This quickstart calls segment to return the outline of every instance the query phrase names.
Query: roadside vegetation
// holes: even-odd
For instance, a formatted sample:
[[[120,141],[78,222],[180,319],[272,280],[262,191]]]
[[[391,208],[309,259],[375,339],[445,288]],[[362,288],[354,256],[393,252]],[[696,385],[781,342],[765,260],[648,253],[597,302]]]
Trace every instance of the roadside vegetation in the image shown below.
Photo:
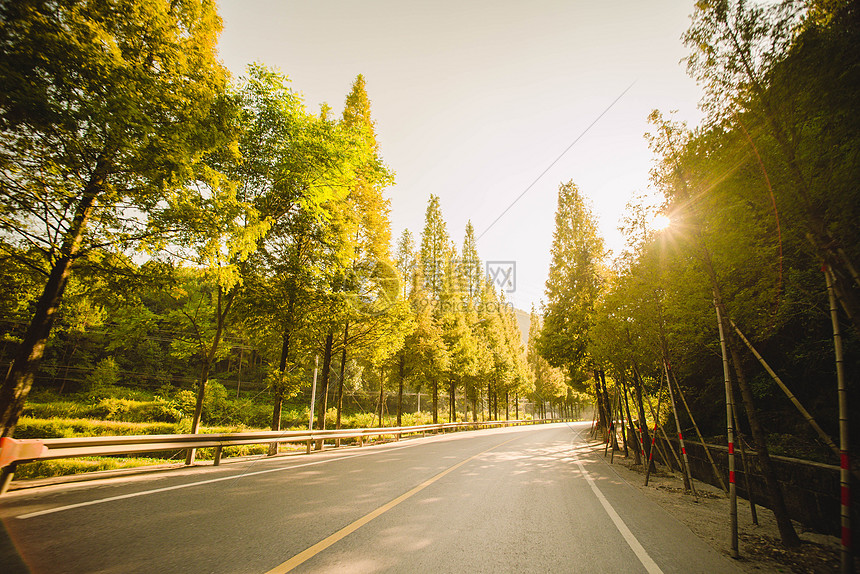
[[[613,419],[639,421],[646,450],[655,424],[690,434],[693,420],[672,410],[667,381],[683,393],[706,439],[726,442],[726,378],[735,395],[737,437],[766,460],[769,451],[833,462],[835,454],[822,435],[839,436],[831,295],[836,303],[849,388],[860,370],[860,115],[860,15],[855,1],[759,3],[721,0],[696,2],[686,40],[689,71],[706,90],[704,124],[687,127],[660,110],[651,114],[652,189],[631,202],[623,226],[629,242],[623,253],[607,253],[587,200],[573,179],[560,184],[549,275],[542,308],[533,309],[526,343],[502,283],[488,279],[471,222],[461,231],[448,228],[438,196],[429,197],[423,228],[391,237],[388,193],[395,176],[380,154],[366,79],[358,74],[341,107],[309,110],[285,73],[256,63],[232,79],[216,57],[220,23],[212,3],[203,0],[46,3],[24,0],[0,5],[0,75],[7,83],[0,97],[0,359],[8,371],[0,389],[0,435],[20,438],[298,428],[308,426],[310,386],[316,379],[315,428],[510,418],[559,414],[576,417],[594,403],[600,429]],[[814,432],[748,347],[753,346],[822,428]],[[84,462],[32,467],[31,476],[86,466]],[[860,412],[857,393],[850,393],[848,412]],[[420,409],[406,402],[419,391],[425,398]],[[860,444],[860,425],[853,425],[851,444]],[[782,496],[769,477],[771,499]],[[781,533],[793,545],[789,524]]]

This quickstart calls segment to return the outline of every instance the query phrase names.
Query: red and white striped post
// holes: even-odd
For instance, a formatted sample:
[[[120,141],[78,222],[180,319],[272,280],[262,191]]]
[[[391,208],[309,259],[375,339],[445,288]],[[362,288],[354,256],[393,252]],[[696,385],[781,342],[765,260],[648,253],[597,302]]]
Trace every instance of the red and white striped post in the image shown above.
[[[731,535],[731,558],[739,558],[738,541],[737,502],[735,475],[733,413],[734,408],[726,341],[720,305],[714,292],[714,304],[717,315],[723,364],[724,378],[726,393],[727,430],[729,478],[730,521]]]
[[[668,388],[675,420],[680,449],[681,449],[685,475],[684,474],[685,482],[689,487],[690,492],[694,497],[695,501],[698,502],[697,495],[693,481],[691,470],[679,419],[673,392],[669,369],[669,364],[665,357],[663,361]]]
[[[663,380],[661,376],[661,381],[658,393],[658,400],[656,412],[652,413],[655,419],[651,445],[645,475],[645,480],[644,485],[647,486],[649,481],[651,468],[652,468],[654,453],[656,447],[657,431],[659,423],[659,415],[662,397],[662,392]],[[649,408],[650,406],[650,398],[649,400]]]
[[[839,324],[837,304],[830,270],[825,266],[821,269],[825,273],[833,332],[837,377],[840,443],[839,447],[841,463],[840,477],[841,497],[841,573],[846,574],[854,572],[853,565],[850,516],[851,512],[850,481],[851,470],[849,452],[848,403],[847,387],[845,381],[841,332]]]

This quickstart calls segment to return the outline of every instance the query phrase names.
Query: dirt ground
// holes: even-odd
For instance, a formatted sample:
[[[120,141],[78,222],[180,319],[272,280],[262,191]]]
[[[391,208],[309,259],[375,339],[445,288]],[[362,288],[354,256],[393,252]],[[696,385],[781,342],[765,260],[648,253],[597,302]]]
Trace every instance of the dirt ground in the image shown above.
[[[840,541],[837,537],[824,535],[805,530],[801,523],[793,523],[803,544],[795,550],[782,547],[773,513],[768,509],[757,506],[758,525],[753,524],[749,502],[738,497],[739,558],[736,564],[744,571],[757,573],[768,572],[787,572],[813,574],[840,572]],[[694,480],[698,503],[690,493],[685,493],[682,476],[678,473],[672,474],[661,467],[656,475],[651,473],[648,487],[644,486],[644,470],[642,465],[634,465],[632,457],[628,460],[616,453],[612,467],[618,475],[632,486],[637,488],[685,524],[697,535],[727,557],[730,552],[730,538],[728,497],[721,489]],[[860,572],[860,561],[855,559],[855,571]],[[602,449],[602,444],[595,442],[595,448]]]

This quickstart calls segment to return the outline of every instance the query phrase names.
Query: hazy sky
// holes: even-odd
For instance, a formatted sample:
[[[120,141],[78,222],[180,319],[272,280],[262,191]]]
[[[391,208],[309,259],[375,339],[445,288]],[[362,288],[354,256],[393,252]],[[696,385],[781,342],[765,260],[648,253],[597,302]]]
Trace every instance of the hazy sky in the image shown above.
[[[618,252],[623,243],[617,227],[632,193],[648,191],[651,156],[644,138],[651,109],[678,110],[677,118],[697,124],[700,92],[680,61],[687,52],[680,39],[689,24],[693,0],[567,0],[493,1],[325,0],[298,2],[283,0],[217,0],[224,27],[220,42],[221,59],[237,77],[254,60],[281,69],[314,113],[324,101],[340,112],[356,74],[364,74],[384,160],[396,174],[396,185],[388,190],[394,239],[407,227],[419,239],[429,194],[438,194],[451,237],[461,246],[466,221],[471,220],[479,235],[478,250],[483,260],[516,262],[516,291],[508,297],[522,310],[540,302],[548,270],[558,185],[571,179],[590,200],[608,246]],[[605,111],[605,115],[492,227],[487,228],[567,148]],[[632,83],[632,87],[611,109],[607,109]]]

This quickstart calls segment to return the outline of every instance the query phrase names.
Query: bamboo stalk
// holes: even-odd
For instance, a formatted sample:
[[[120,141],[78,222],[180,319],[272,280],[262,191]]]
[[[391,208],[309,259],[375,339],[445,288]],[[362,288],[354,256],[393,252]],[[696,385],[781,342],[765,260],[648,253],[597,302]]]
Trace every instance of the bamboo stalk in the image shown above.
[[[748,444],[741,430],[738,413],[738,407],[733,410],[733,415],[736,433],[736,443],[740,451],[743,470],[742,477],[743,475],[744,484],[751,510],[751,520],[754,525],[758,525],[757,511],[753,493],[750,484],[750,465],[747,458],[745,443]],[[733,396],[733,404],[737,405],[737,398],[734,394],[735,391],[734,386],[732,390]]]
[[[664,355],[663,361],[666,379],[676,425],[679,441],[679,445],[682,455],[685,487],[693,494],[695,502],[699,502],[693,481],[689,461],[686,451],[684,439],[676,406],[672,384],[669,372],[668,363]]]
[[[735,479],[734,438],[733,416],[734,406],[727,347],[720,308],[715,291],[714,296],[714,304],[717,315],[724,374],[724,381],[726,392],[727,429],[729,480],[730,522],[731,558],[739,558],[738,539],[737,506],[737,500]]]
[[[651,469],[653,465],[653,458],[657,435],[657,427],[659,424],[659,419],[654,415],[654,423],[655,427],[651,437],[652,439],[651,447],[649,451],[649,456],[646,469],[644,486],[647,486],[649,481]],[[657,412],[659,412],[662,396],[662,376],[661,378],[661,383],[658,392],[658,397]],[[648,404],[653,414],[653,408],[649,400]]]
[[[610,463],[614,463],[614,453],[617,448],[617,444],[615,420],[617,409],[619,405],[619,390],[616,384],[615,395],[611,409],[610,421],[611,429],[611,438],[612,446],[610,459]]]
[[[728,488],[718,468],[694,418],[689,407],[684,394],[676,378],[675,384],[684,406],[696,431],[698,437],[703,447],[710,462],[715,477],[724,491],[728,494]]]
[[[628,438],[632,436],[636,437],[637,443],[641,443],[641,438],[637,435],[636,430],[633,426],[633,420],[630,411],[628,394],[625,374],[621,373],[620,377],[624,395],[624,406],[626,411],[628,428],[627,433]],[[634,464],[639,464],[641,461],[639,452],[634,444]],[[627,448],[627,438],[625,438],[625,448]]]
[[[666,433],[661,425],[659,428],[667,447],[675,461],[680,471],[683,472],[683,466],[680,459]],[[669,458],[665,456],[661,448],[661,454],[670,470],[674,471]],[[657,419],[652,407],[652,416]],[[650,402],[649,403],[649,407],[651,407]],[[655,427],[655,434],[657,430]],[[661,388],[662,390],[662,383]]]
[[[841,497],[841,525],[842,531],[840,561],[842,574],[848,574],[854,571],[851,542],[850,469],[848,418],[849,419],[848,391],[845,379],[841,331],[839,323],[838,312],[831,271],[825,266],[824,271],[827,287],[833,331],[835,359],[836,363],[839,412],[839,419],[841,466],[840,475]]]
[[[840,454],[840,450],[829,435],[820,427],[814,417],[809,413],[776,373],[772,369],[769,365],[731,319],[728,321],[742,340],[785,394],[820,437],[831,449],[838,457]]]

